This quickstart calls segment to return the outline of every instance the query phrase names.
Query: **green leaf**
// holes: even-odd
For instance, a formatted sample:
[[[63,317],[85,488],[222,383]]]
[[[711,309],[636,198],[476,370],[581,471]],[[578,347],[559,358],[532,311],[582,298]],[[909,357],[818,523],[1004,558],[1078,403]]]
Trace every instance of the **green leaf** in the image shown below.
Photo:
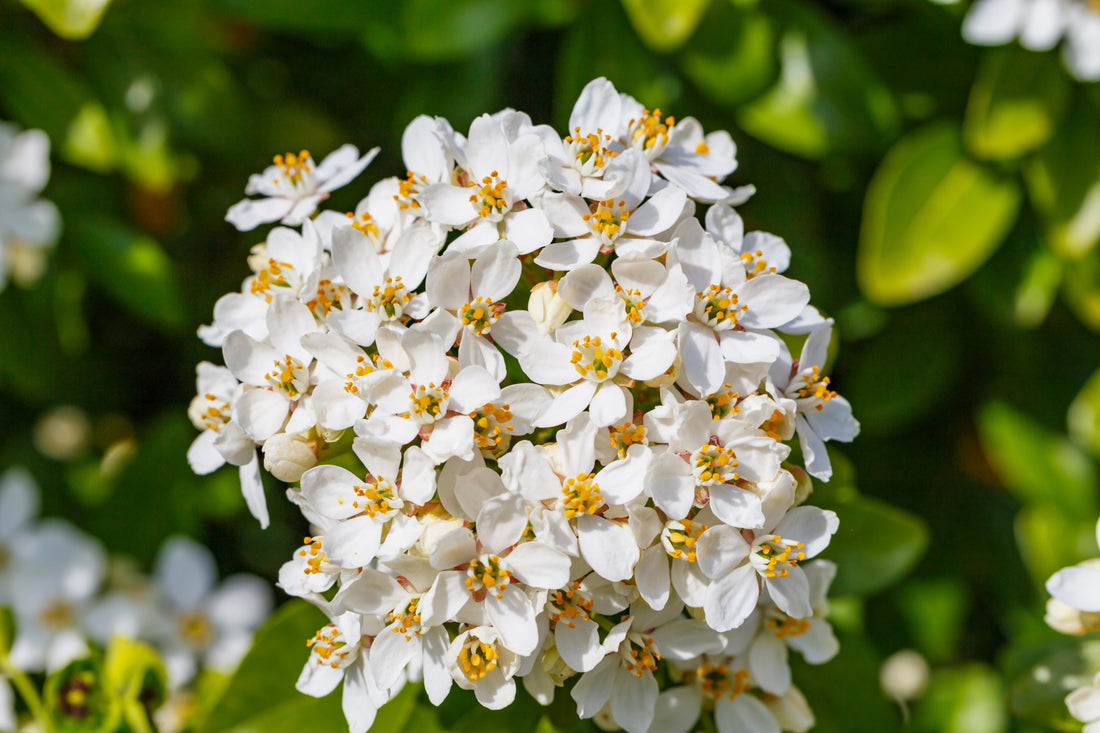
[[[96,30],[111,0],[21,0],[22,3],[30,9],[57,35],[68,40],[78,40],[88,37]]]
[[[1097,213],[1100,202],[1100,137],[1095,133],[1100,127],[1100,109],[1084,95],[1074,95],[1073,106],[1053,139],[1024,166],[1025,179],[1031,199],[1047,224],[1047,241],[1055,252],[1066,258],[1079,258],[1094,248],[1100,240],[1100,217]]]
[[[814,733],[880,733],[893,730],[903,730],[898,714],[879,689],[877,676],[882,661],[864,636],[838,634],[840,641],[840,653],[825,665],[809,665],[796,655],[792,655],[791,664],[795,684],[806,696],[817,720]]]
[[[1069,518],[1094,517],[1096,513],[1097,476],[1095,466],[1083,451],[1061,435],[1047,429],[1003,402],[992,402],[982,407],[978,415],[979,433],[987,458],[1004,485],[1021,500],[1030,504],[1049,505],[1056,508]]]
[[[979,663],[965,666],[950,668],[935,675],[928,692],[920,704],[915,719],[917,729],[945,733],[1001,733],[1008,730],[1008,718],[1005,710],[1006,694],[999,676],[991,669]]]
[[[1065,293],[1067,301],[1078,317],[1085,325],[1095,331],[1100,331],[1100,250],[1093,248],[1065,269]]]
[[[1068,517],[1057,508],[1048,504],[1037,504],[1023,507],[1017,514],[1014,524],[1014,533],[1020,554],[1036,587],[1042,587],[1046,579],[1063,567],[1074,564],[1087,557],[1095,555],[1095,523],[1091,521],[1084,527],[1080,519]]]
[[[683,44],[692,34],[701,20],[711,0],[621,0],[631,23],[643,41],[651,48],[662,53],[671,52]]]
[[[917,644],[917,649],[932,662],[950,660],[954,654],[965,627],[966,615],[970,600],[970,593],[962,580],[956,577],[946,576],[932,579],[916,579],[906,583],[898,594],[899,607]]]
[[[1067,420],[1069,433],[1074,441],[1091,451],[1094,456],[1100,457],[1100,370],[1096,370],[1070,405],[1067,415]]]
[[[1043,322],[1053,305],[1063,278],[1063,266],[1061,260],[1051,252],[1041,249],[1033,252],[1027,263],[1014,295],[1014,318],[1016,323],[1025,328],[1035,328]]]
[[[266,733],[290,733],[303,730],[332,731],[347,730],[341,707],[339,691],[322,698],[312,698],[297,691],[294,685],[308,656],[306,641],[328,621],[319,610],[304,601],[292,600],[279,608],[257,632],[252,647],[206,719],[198,725],[199,733],[262,731]]]
[[[173,329],[182,328],[186,317],[175,266],[158,243],[151,239],[133,232],[116,222],[91,215],[68,222],[67,237],[82,260],[86,270],[101,289],[134,314],[154,323]]]
[[[964,157],[958,132],[952,125],[942,124],[924,128],[903,138],[886,156],[870,182],[865,202],[856,269],[861,289],[871,301],[884,306],[903,305],[937,295],[965,279],[986,261],[999,245],[1014,222],[1020,202],[1020,193],[1014,180],[1000,176]]]
[[[746,131],[770,145],[807,158],[820,158],[829,153],[864,153],[880,151],[894,136],[897,125],[895,105],[890,93],[877,79],[846,31],[814,5],[796,0],[773,0],[762,7],[780,29],[779,51],[781,70],[777,83],[766,93],[742,109],[737,121]]]
[[[681,51],[680,60],[686,76],[713,101],[726,105],[741,104],[763,93],[775,80],[778,73],[778,59],[776,53],[776,32],[770,19],[758,9],[738,7],[729,2],[714,2],[690,43]]]
[[[968,149],[978,157],[994,160],[1016,159],[1038,148],[1050,139],[1065,109],[1069,96],[1069,85],[1056,55],[1028,52],[1013,44],[992,51],[985,55],[971,92],[963,128]]]
[[[15,118],[46,131],[55,143],[65,140],[72,122],[87,104],[94,101],[91,92],[84,80],[50,56],[28,43],[5,36],[4,53],[0,54],[0,97],[7,112]]]
[[[1030,644],[1023,646],[1009,647],[1003,655],[1006,661],[1003,665],[1006,675],[1013,683],[1010,690],[1009,705],[1013,715],[1056,730],[1079,731],[1081,723],[1072,719],[1065,704],[1065,696],[1074,689],[1089,684],[1096,672],[1100,670],[1100,641],[1083,642],[1074,638],[1061,638],[1040,645]]]
[[[822,497],[821,505],[837,512],[841,525],[823,556],[837,563],[838,573],[830,593],[838,597],[847,595],[866,596],[876,593],[898,581],[913,567],[923,554],[928,544],[928,529],[923,521],[903,510],[874,498],[857,495],[849,498],[837,497],[835,501]]]

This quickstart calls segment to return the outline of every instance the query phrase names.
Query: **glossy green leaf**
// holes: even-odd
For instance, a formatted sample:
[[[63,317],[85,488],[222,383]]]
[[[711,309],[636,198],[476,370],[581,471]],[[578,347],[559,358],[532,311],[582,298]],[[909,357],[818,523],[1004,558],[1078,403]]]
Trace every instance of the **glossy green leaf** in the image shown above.
[[[937,731],[941,733],[1002,733],[1008,730],[1008,718],[1005,708],[1006,694],[1001,681],[996,672],[984,665],[972,664],[967,666],[950,668],[935,675],[927,694],[920,703],[915,716],[916,729],[923,731]]]
[[[96,30],[111,0],[21,0],[22,3],[36,13],[43,22],[57,35],[68,40],[78,40],[88,37]]]
[[[291,733],[305,730],[328,731],[346,730],[346,723],[341,709],[339,691],[322,698],[312,698],[297,691],[294,686],[300,672],[308,657],[306,642],[328,621],[317,608],[303,601],[293,600],[279,608],[257,632],[253,645],[207,718],[198,727],[199,733],[262,731],[266,733]]]
[[[1097,370],[1091,377],[1074,399],[1070,406],[1067,416],[1068,427],[1070,436],[1079,444],[1091,451],[1095,456],[1100,457],[1100,370]]]
[[[643,41],[650,47],[659,52],[666,53],[674,50],[680,46],[692,35],[699,23],[711,0],[621,0],[631,23]]]
[[[928,531],[924,522],[906,511],[874,498],[858,495],[845,500],[830,501],[822,497],[822,506],[835,510],[840,518],[840,526],[827,550],[822,556],[837,563],[839,572],[830,592],[837,596],[853,595],[866,596],[880,591],[896,582],[909,572],[923,554],[928,544]]]
[[[1006,403],[993,401],[982,408],[978,416],[978,427],[987,458],[1005,486],[1024,502],[1051,505],[1070,518],[1094,516],[1096,511],[1097,474],[1095,466],[1083,451],[1063,436],[1048,430]]]
[[[972,89],[964,122],[964,136],[968,149],[979,158],[1003,160],[1017,158],[1036,149],[1049,140],[1064,112],[1069,96],[1069,83],[1056,56],[1052,54],[1036,54],[1012,45],[996,49],[985,56]]]
[[[31,126],[41,128],[49,134],[55,145],[66,139],[70,125],[86,105],[94,101],[86,81],[54,57],[26,42],[5,39],[4,53],[0,54],[0,100],[9,114]],[[47,95],[42,90],[50,90]]]
[[[968,277],[994,252],[1015,220],[1021,197],[1014,180],[999,175],[964,157],[957,129],[947,124],[924,128],[902,139],[886,156],[872,179],[865,199],[856,270],[861,288],[870,301],[887,306],[903,305],[937,295]]]
[[[1093,248],[1065,269],[1065,293],[1067,301],[1083,324],[1095,331],[1100,331],[1100,249]]]
[[[741,104],[764,92],[775,80],[778,70],[778,58],[776,52],[776,32],[771,20],[759,9],[740,7],[725,1],[713,2],[698,30],[680,53],[681,66],[689,79],[713,101],[727,105]]]
[[[1014,321],[1024,328],[1033,328],[1039,325],[1046,317],[1054,303],[1063,277],[1063,266],[1061,260],[1051,252],[1044,250],[1038,250],[1033,253],[1026,265],[1014,296]]]
[[[173,329],[182,327],[186,318],[175,266],[158,243],[151,239],[133,232],[116,222],[92,215],[67,223],[68,239],[82,260],[84,266],[98,287],[136,315],[154,323]]]
[[[1015,518],[1014,531],[1017,547],[1036,587],[1042,587],[1046,579],[1063,567],[1074,564],[1084,558],[1095,554],[1095,522],[1088,522],[1087,526],[1083,526],[1080,518],[1069,517],[1052,504],[1034,504],[1021,509]]]
[[[816,717],[815,733],[879,733],[903,729],[898,712],[881,692],[878,683],[878,670],[881,665],[881,660],[872,645],[862,636],[838,634],[841,644],[840,653],[826,664],[814,666],[805,663],[796,655],[791,655],[791,664],[795,685],[805,694]]]
[[[905,583],[898,593],[898,605],[916,642],[916,649],[931,662],[950,660],[954,654],[965,629],[966,615],[971,598],[966,586],[960,578],[945,576],[931,579],[915,579]]]
[[[775,0],[761,6],[779,29],[779,53],[781,69],[777,83],[763,95],[741,109],[737,120],[746,131],[770,145],[809,158],[820,158],[829,153],[863,153],[879,151],[894,136],[897,124],[894,102],[889,92],[877,79],[848,34],[817,6],[797,0]]]
[[[1066,258],[1079,258],[1094,248],[1100,240],[1100,137],[1095,133],[1100,127],[1100,107],[1083,95],[1075,95],[1070,109],[1056,136],[1026,164],[1024,171],[1030,197],[1047,224],[1047,240],[1054,251]]]

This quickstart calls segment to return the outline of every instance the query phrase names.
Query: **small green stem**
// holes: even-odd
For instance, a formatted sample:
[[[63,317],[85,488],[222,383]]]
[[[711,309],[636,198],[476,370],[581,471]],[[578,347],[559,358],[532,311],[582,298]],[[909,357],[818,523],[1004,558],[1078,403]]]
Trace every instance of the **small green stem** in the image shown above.
[[[53,729],[52,721],[48,715],[40,697],[34,686],[24,672],[13,665],[6,652],[0,652],[0,672],[9,678],[11,682],[22,698],[44,733],[52,733]]]

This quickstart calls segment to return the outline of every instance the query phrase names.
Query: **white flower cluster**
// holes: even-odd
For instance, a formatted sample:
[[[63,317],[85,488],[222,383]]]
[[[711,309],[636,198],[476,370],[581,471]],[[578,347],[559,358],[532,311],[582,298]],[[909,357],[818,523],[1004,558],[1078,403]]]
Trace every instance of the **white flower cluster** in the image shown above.
[[[10,276],[14,276],[17,282],[29,283],[37,279],[44,267],[44,248],[52,246],[58,235],[60,227],[60,218],[54,203],[37,198],[48,181],[50,173],[49,138],[42,130],[29,130],[21,132],[11,124],[0,121],[0,290],[4,289]]]
[[[267,524],[256,446],[271,474],[298,485],[287,494],[316,529],[281,570],[279,586],[320,606],[332,620],[314,636],[298,689],[322,696],[341,684],[350,730],[366,731],[380,706],[407,680],[423,680],[431,700],[439,703],[456,683],[494,710],[513,701],[517,678],[544,705],[568,679],[581,717],[608,716],[626,731],[687,731],[703,711],[714,709],[720,730],[807,731],[814,719],[786,664],[789,647],[818,664],[835,655],[837,642],[823,616],[834,565],[815,558],[838,528],[835,513],[804,505],[811,475],[827,480],[832,472],[824,441],[853,439],[859,426],[824,372],[832,324],[810,306],[807,286],[784,276],[791,252],[776,235],[745,231],[733,206],[752,192],[719,184],[736,166],[734,143],[726,132],[704,133],[697,120],[662,116],[598,78],[585,87],[572,112],[566,137],[512,109],[476,118],[464,136],[441,118],[417,117],[402,136],[406,177],[381,180],[350,214],[323,211],[294,229],[275,227],[253,251],[243,289],[220,298],[202,339],[222,349],[226,367],[201,363],[191,417],[201,432],[188,454],[193,468],[206,473],[227,462],[242,467],[242,487],[254,515]],[[287,157],[279,175],[306,182],[300,156]],[[316,183],[294,193],[313,211]],[[797,359],[778,332],[804,339]],[[797,434],[805,470],[788,460]]]
[[[169,687],[174,690],[190,682],[200,668],[230,673],[250,647],[253,633],[268,615],[272,605],[270,586],[254,575],[238,574],[218,583],[216,564],[208,548],[181,536],[167,539],[158,553],[152,580],[120,565],[112,568],[102,543],[61,519],[38,517],[40,500],[36,484],[26,470],[14,467],[0,476],[0,606],[12,610],[15,632],[7,657],[12,666],[24,672],[53,672],[90,654],[89,640],[106,646],[114,635],[149,643],[160,652],[168,674]],[[12,698],[6,680],[0,675],[0,730],[15,730],[12,714],[2,703]]]
[[[1049,51],[1064,39],[1063,56],[1065,63],[1075,77],[1083,81],[1100,81],[1100,4],[1095,0],[976,0],[964,20],[962,30],[964,38],[972,44],[986,46],[1002,45],[1017,39],[1023,47],[1033,51]],[[945,4],[958,2],[958,0],[934,0]]]
[[[1047,580],[1046,589],[1052,595],[1047,604],[1046,621],[1054,629],[1064,634],[1081,635],[1091,632],[1100,631],[1100,559],[1092,559],[1058,571]],[[1089,684],[1070,693],[1065,700],[1070,712],[1078,720],[1085,723],[1084,733],[1100,733],[1100,674]],[[1097,526],[1097,542],[1100,546],[1100,522]]]

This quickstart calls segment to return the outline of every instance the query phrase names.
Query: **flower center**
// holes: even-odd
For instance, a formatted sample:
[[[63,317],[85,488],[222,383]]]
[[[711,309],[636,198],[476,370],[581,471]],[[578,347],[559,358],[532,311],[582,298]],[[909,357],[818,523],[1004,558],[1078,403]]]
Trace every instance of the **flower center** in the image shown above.
[[[368,310],[379,313],[388,320],[396,320],[402,316],[404,308],[413,297],[403,283],[401,276],[395,278],[387,277],[383,284],[374,286],[373,293],[366,303]]]
[[[353,212],[347,212],[346,214],[350,221],[350,225],[355,229],[365,235],[375,246],[376,250],[381,248],[379,246],[381,236],[380,231],[372,216],[369,212],[364,212],[357,217]]]
[[[90,714],[90,701],[95,685],[95,674],[89,670],[82,670],[75,674],[60,687],[58,698],[58,708],[65,716],[78,720],[82,720]]]
[[[772,416],[761,425],[761,429],[770,437],[774,440],[782,442],[784,439],[782,435],[786,430],[787,421],[786,416],[782,411],[777,409],[773,411]]]
[[[804,386],[796,392],[796,399],[810,400],[814,410],[822,411],[825,403],[837,396],[837,392],[829,390],[830,377],[820,375],[820,367],[815,365],[808,373],[802,375]]]
[[[305,175],[312,170],[309,150],[301,150],[297,155],[290,153],[283,155],[275,155],[273,160],[275,165],[281,169],[283,178],[291,183],[298,183],[302,181]],[[274,183],[278,183],[280,179],[276,178]]]
[[[463,645],[459,652],[458,663],[463,673],[471,682],[475,682],[483,678],[497,666],[498,653],[494,646],[472,637],[470,641]]]
[[[472,594],[476,593],[484,588],[487,592],[492,593],[498,598],[503,598],[503,591],[511,582],[511,572],[501,567],[500,558],[495,555],[482,555],[477,559],[471,560],[467,572],[467,577],[465,584]]]
[[[563,483],[562,492],[564,496],[563,501],[565,518],[569,519],[586,514],[595,514],[605,503],[599,489],[598,484],[594,481],[595,475],[589,472],[588,474],[580,474],[575,478],[569,478]]]
[[[308,369],[300,361],[287,354],[284,359],[274,361],[274,371],[265,374],[264,376],[270,386],[285,393],[290,400],[297,400],[308,389],[309,383]]]
[[[636,289],[625,289],[616,283],[615,291],[623,301],[627,318],[636,325],[641,324],[644,319],[643,311],[645,303],[640,291]]]
[[[750,556],[750,560],[759,572],[766,578],[772,579],[785,577],[789,576],[791,568],[797,567],[798,563],[805,559],[804,543],[789,539],[785,539],[777,535],[772,534],[762,536],[753,543],[753,551]]]
[[[361,508],[364,513],[373,518],[387,519],[395,515],[403,506],[403,502],[397,494],[397,490],[394,484],[384,478],[368,475],[365,485],[353,485],[353,491],[358,498],[352,502],[353,508]]]
[[[194,397],[189,408],[189,415],[195,427],[201,430],[212,430],[216,432],[220,431],[231,419],[230,402],[209,393]]]
[[[739,392],[733,391],[731,383],[726,382],[717,392],[705,398],[711,409],[713,420],[719,420],[740,413],[740,408],[737,404],[740,399]]]
[[[661,659],[661,655],[657,649],[653,638],[636,634],[631,634],[620,652],[624,658],[624,668],[632,673],[637,677],[642,677],[645,672],[654,672],[657,668],[657,662]]]
[[[399,193],[394,196],[394,200],[398,202],[399,209],[404,210],[421,208],[417,196],[428,184],[424,176],[415,174],[411,171],[406,171],[406,178],[398,182]]]
[[[571,159],[573,167],[583,176],[595,176],[602,175],[602,170],[606,165],[608,159],[615,154],[605,146],[610,142],[610,136],[603,133],[603,129],[598,129],[596,133],[582,135],[578,126],[572,135],[565,137],[564,141],[567,158]]]
[[[753,252],[746,252],[741,255],[741,259],[746,270],[747,278],[751,279],[757,275],[764,274],[773,274],[777,272],[777,268],[773,266],[769,267],[760,249]]]
[[[315,296],[306,303],[316,318],[327,316],[332,310],[344,310],[344,298],[348,296],[350,291],[344,284],[335,283],[329,279],[323,279],[318,282],[318,286]]]
[[[785,639],[800,636],[806,633],[810,628],[810,619],[795,619],[783,614],[769,614],[765,620],[766,629],[780,639]]]
[[[696,293],[696,301],[694,312],[699,319],[715,330],[726,330],[734,328],[738,323],[738,315],[748,310],[746,305],[738,305],[738,296],[729,288],[711,285],[706,291]]]
[[[559,622],[563,622],[571,628],[575,628],[576,622],[589,619],[589,613],[595,603],[580,592],[580,581],[574,581],[569,589],[556,591],[548,601],[550,607],[549,620],[552,627],[556,626]]]
[[[696,562],[696,545],[701,534],[707,530],[708,526],[699,522],[687,519],[677,521],[670,521],[666,523],[661,535],[661,541],[667,552],[673,558],[685,560],[689,562]]]
[[[496,323],[504,309],[503,304],[496,304],[487,298],[479,297],[472,302],[464,304],[459,310],[458,314],[462,323],[477,335],[484,335],[490,332],[492,325]]]
[[[498,449],[514,430],[514,426],[510,422],[513,418],[513,414],[510,410],[510,405],[497,406],[487,402],[482,408],[468,414],[474,422],[475,439],[480,449],[492,451]]]
[[[617,426],[609,426],[609,437],[611,446],[616,449],[619,458],[625,458],[629,447],[635,444],[647,445],[645,426],[628,422]]]
[[[437,387],[433,382],[427,385],[417,385],[409,395],[411,403],[411,411],[406,415],[420,424],[431,423],[443,417],[446,411],[446,405],[449,399],[449,391],[443,386]]]
[[[362,389],[361,380],[378,369],[393,369],[393,364],[379,355],[373,356],[373,363],[366,355],[358,355],[356,358],[357,365],[354,371],[346,374],[347,381],[345,385],[345,391],[356,394]]]
[[[344,650],[348,645],[338,628],[331,623],[318,631],[306,644],[311,650],[311,655],[315,655],[317,665],[327,664],[333,668],[338,668],[350,653]]]
[[[631,212],[626,208],[625,199],[616,203],[613,198],[593,205],[592,212],[583,216],[593,231],[606,245],[610,245],[622,235]]]
[[[178,619],[178,627],[182,637],[192,646],[199,649],[204,648],[212,642],[214,637],[214,632],[208,620],[199,612],[188,612],[180,615]]]
[[[308,558],[302,572],[306,575],[313,575],[322,573],[321,565],[328,562],[326,554],[321,550],[322,540],[319,536],[318,538],[304,537],[304,546],[299,551],[299,556]]]
[[[736,470],[738,463],[735,452],[723,446],[705,444],[695,451],[691,458],[692,471],[698,485],[705,486],[735,482],[740,478]]]
[[[571,362],[580,376],[593,381],[601,382],[615,376],[623,359],[622,353],[612,346],[605,347],[600,336],[592,337],[586,336],[581,340],[573,342],[574,350],[571,357]],[[610,337],[615,338],[618,334],[612,333]]]
[[[627,135],[627,145],[644,151],[651,162],[662,153],[669,140],[669,128],[675,125],[675,118],[670,116],[661,121],[661,111],[658,107],[651,112],[647,109],[643,110],[641,118],[630,120]]]
[[[472,194],[469,199],[478,211],[478,215],[490,221],[500,221],[512,207],[512,197],[505,181],[500,179],[497,171],[492,171],[491,175],[482,178],[482,184],[476,193]],[[470,185],[477,186],[476,182]]]
[[[704,694],[714,699],[725,698],[732,700],[751,689],[752,685],[749,681],[749,674],[747,670],[731,670],[724,665],[701,664],[696,669],[693,674],[696,683]]]
[[[267,302],[271,302],[274,288],[283,288],[292,289],[296,288],[298,279],[292,265],[285,262],[279,262],[272,258],[268,258],[266,267],[257,272],[249,287],[251,294],[263,296]]]
[[[67,603],[62,600],[55,600],[47,606],[41,613],[39,619],[42,626],[55,631],[65,629],[74,625],[76,618],[73,608]]]
[[[411,599],[403,606],[389,613],[387,619],[390,624],[396,624],[392,630],[396,633],[404,633],[406,640],[411,640],[411,634],[420,635],[424,632],[420,627],[421,616],[418,609],[419,597]]]

